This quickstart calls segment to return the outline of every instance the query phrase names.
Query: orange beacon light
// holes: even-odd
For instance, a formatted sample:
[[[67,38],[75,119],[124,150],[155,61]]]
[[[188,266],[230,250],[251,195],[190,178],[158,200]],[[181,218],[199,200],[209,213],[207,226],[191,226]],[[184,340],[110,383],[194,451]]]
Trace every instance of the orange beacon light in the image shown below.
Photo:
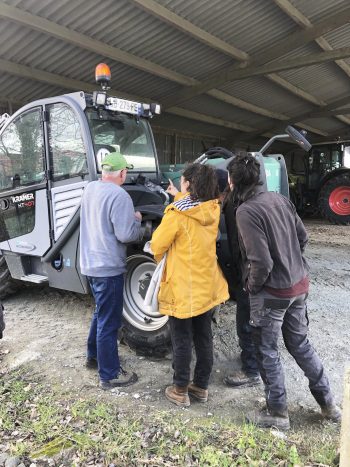
[[[97,84],[100,84],[103,90],[108,90],[111,79],[111,73],[110,69],[108,65],[104,63],[101,63],[96,66],[95,71],[95,79]]]

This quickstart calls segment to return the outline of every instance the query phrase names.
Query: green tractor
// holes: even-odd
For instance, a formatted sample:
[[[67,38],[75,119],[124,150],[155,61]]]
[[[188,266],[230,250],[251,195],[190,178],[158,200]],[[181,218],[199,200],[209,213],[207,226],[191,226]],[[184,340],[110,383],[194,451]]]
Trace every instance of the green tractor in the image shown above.
[[[318,213],[333,224],[346,225],[350,225],[350,142],[336,143],[315,144],[303,159],[303,167],[296,169],[296,159],[292,154],[291,163],[291,168],[289,176],[290,186],[290,195],[300,214],[303,215]]]

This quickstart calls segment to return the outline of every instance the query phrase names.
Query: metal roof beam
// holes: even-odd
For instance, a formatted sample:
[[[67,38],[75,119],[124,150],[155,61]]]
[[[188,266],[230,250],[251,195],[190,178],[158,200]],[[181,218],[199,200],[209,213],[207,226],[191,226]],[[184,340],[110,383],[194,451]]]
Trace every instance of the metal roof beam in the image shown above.
[[[216,76],[204,81],[200,84],[182,90],[172,95],[164,101],[164,106],[168,108],[190,99],[196,96],[204,93],[217,86],[230,82],[250,77],[257,76],[304,67],[336,60],[340,58],[346,58],[350,57],[350,47],[347,47],[293,58],[280,60],[264,65],[252,65],[239,69],[233,67],[221,71],[220,76]]]
[[[130,0],[135,4],[147,12],[167,23],[173,26],[177,29],[191,36],[209,46],[219,51],[236,59],[245,61],[249,59],[248,54],[240,50],[215,36],[194,25],[194,24],[180,16],[153,0]]]

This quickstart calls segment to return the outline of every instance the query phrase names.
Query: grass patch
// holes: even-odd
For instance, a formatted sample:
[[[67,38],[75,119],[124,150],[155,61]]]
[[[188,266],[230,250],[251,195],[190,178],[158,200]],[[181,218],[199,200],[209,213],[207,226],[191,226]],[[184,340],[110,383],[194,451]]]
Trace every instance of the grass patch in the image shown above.
[[[32,459],[59,456],[66,459],[67,465],[80,466],[95,462],[104,465],[113,463],[117,466],[206,466],[229,467],[234,466],[265,467],[280,466],[289,467],[305,465],[312,466],[323,465],[334,466],[339,433],[337,427],[327,426],[321,429],[311,428],[306,431],[289,432],[286,438],[281,438],[266,430],[262,430],[250,425],[236,425],[226,419],[204,418],[192,419],[186,418],[186,412],[179,411],[176,415],[148,409],[143,416],[133,414],[121,404],[100,402],[83,397],[76,401],[73,397],[31,380],[23,374],[15,373],[0,381],[0,439],[15,455],[26,456]]]

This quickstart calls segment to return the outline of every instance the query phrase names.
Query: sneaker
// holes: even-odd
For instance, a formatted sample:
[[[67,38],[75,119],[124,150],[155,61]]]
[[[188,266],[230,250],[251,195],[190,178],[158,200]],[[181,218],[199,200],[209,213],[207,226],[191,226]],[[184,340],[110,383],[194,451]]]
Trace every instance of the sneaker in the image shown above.
[[[105,390],[109,390],[114,388],[117,387],[123,387],[131,385],[135,383],[138,379],[137,375],[133,372],[129,372],[121,368],[120,367],[120,371],[117,377],[111,380],[100,380],[100,387]]]
[[[248,374],[241,370],[239,370],[231,375],[227,375],[224,379],[224,383],[229,386],[232,387],[247,387],[254,386],[260,384],[260,376],[255,374]]]
[[[266,428],[274,427],[281,430],[288,430],[290,427],[289,417],[287,411],[283,414],[276,413],[272,414],[266,407],[261,410],[257,410],[249,412],[246,416],[246,420],[250,423],[254,424],[259,427]]]
[[[98,364],[97,359],[92,357],[93,358],[87,358],[85,364],[86,368],[91,369],[96,369],[98,368]]]
[[[323,417],[328,420],[335,422],[340,422],[341,420],[342,415],[341,411],[337,405],[333,403],[326,406],[321,407],[321,412]]]
[[[182,407],[186,407],[190,406],[190,401],[188,393],[188,389],[186,385],[186,387],[180,387],[175,385],[171,385],[166,388],[165,393],[166,398],[171,402],[178,406]]]
[[[193,383],[190,383],[188,387],[188,394],[193,397],[200,402],[207,402],[208,398],[208,389],[205,389],[201,388]]]

